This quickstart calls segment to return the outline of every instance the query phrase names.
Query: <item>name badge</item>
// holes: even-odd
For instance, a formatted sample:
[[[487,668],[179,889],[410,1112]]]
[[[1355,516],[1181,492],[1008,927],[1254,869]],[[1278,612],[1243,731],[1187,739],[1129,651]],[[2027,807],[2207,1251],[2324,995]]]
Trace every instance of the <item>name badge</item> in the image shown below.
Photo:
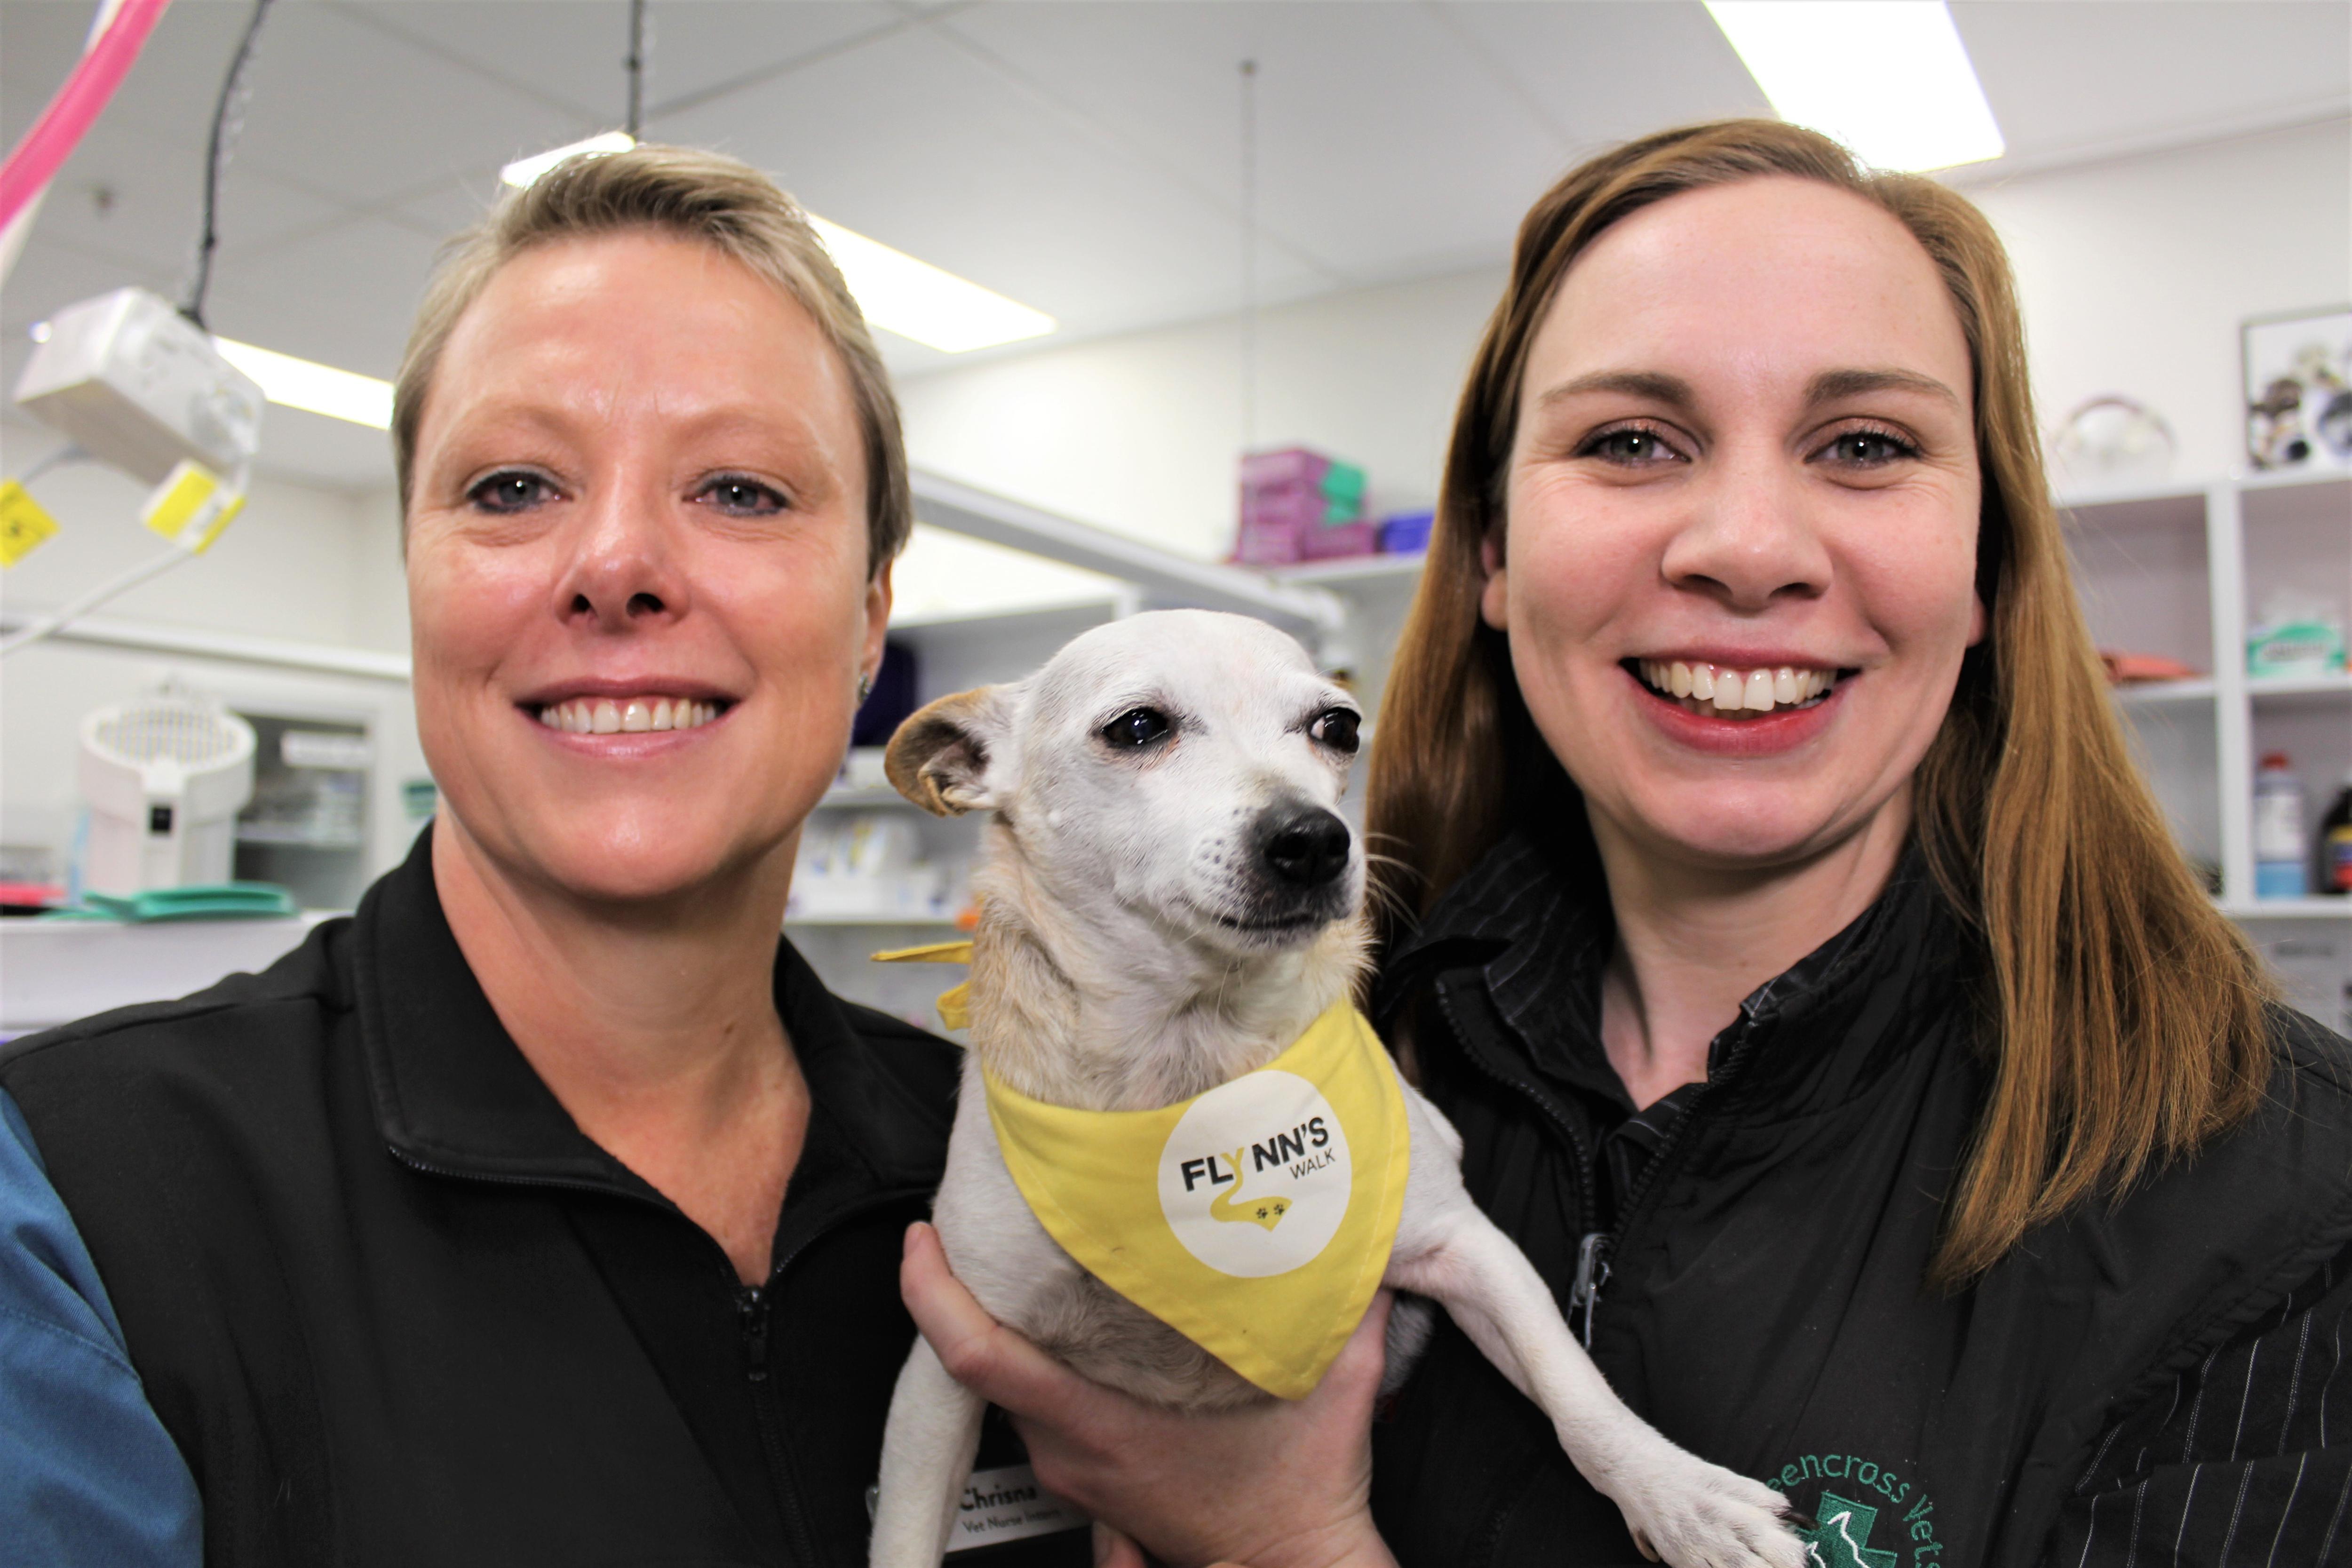
[[[1071,1504],[1043,1489],[1030,1465],[1021,1464],[972,1472],[962,1496],[946,1550],[951,1552],[1087,1527],[1090,1521]]]

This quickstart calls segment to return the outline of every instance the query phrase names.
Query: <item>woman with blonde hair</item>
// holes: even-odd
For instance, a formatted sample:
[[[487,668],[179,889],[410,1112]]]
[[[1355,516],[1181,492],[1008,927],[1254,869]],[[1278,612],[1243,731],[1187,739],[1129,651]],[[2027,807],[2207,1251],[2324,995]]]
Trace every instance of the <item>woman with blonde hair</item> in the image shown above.
[[[892,1018],[835,1000],[781,933],[800,832],[835,775],[883,647],[892,563],[913,524],[896,399],[859,310],[802,210],[759,171],[709,152],[645,145],[562,163],[451,247],[428,289],[396,386],[394,426],[420,734],[444,803],[406,862],[268,972],[12,1043],[0,1076],[0,1561],[53,1565],[279,1565],[838,1563],[863,1559],[887,1397],[913,1336],[896,1288],[901,1236],[938,1186],[956,1086],[954,1048]],[[992,1562],[1082,1562],[1086,1534],[1067,1529],[996,1545]]]
[[[1668,131],[1570,172],[1530,212],[1459,406],[1428,566],[1382,698],[1367,810],[1384,870],[1375,1020],[1464,1137],[1470,1191],[1530,1256],[1617,1391],[1677,1443],[1780,1489],[1803,1519],[1810,1562],[1859,1568],[2320,1562],[2352,1552],[2341,1331],[2352,1288],[2352,1116],[2346,1043],[2273,1003],[2253,953],[2200,889],[2135,767],[2079,614],[2035,437],[2020,321],[2002,247],[1980,213],[1930,179],[1865,172],[1823,136],[1747,120]],[[1263,1494],[1226,1488],[1215,1532],[1194,1531],[1154,1473],[1181,1467],[1172,1434],[1065,1388],[973,1319],[919,1258],[909,1303],[1000,1401],[1024,1412],[1040,1471],[1178,1561],[1257,1547],[1255,1563],[1619,1564],[1638,1560],[1615,1509],[1569,1466],[1542,1415],[1447,1324],[1363,1447],[1364,1376],[1314,1416],[1273,1412],[1299,1464]],[[1128,1430],[1150,1433],[1150,1459],[1120,1457]]]

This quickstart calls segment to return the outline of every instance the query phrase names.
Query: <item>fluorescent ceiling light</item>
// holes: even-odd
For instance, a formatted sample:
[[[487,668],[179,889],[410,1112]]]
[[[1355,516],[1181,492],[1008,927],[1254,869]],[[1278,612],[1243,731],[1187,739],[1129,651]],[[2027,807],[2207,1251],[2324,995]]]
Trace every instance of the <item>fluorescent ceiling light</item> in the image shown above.
[[[541,153],[508,163],[501,169],[501,180],[507,184],[525,189],[555,165],[576,154],[587,153],[609,153],[625,151],[635,145],[635,140],[625,132],[615,131],[590,137]]]
[[[1706,7],[1781,119],[1831,134],[1868,164],[1889,170],[1924,171],[2000,157],[2005,144],[1947,5],[1940,0],[1709,0]]]
[[[214,339],[223,357],[259,384],[268,401],[382,429],[390,428],[393,413],[394,385],[390,382],[341,370],[224,338]]]
[[[961,353],[1049,334],[1056,329],[1055,319],[1000,294],[812,214],[810,219],[869,323],[945,353]],[[614,132],[508,164],[501,173],[505,183],[524,188],[564,159],[579,153],[624,151],[635,144],[625,132]]]
[[[1055,331],[1055,318],[812,214],[809,217],[869,322],[946,353],[960,353],[1045,335]]]

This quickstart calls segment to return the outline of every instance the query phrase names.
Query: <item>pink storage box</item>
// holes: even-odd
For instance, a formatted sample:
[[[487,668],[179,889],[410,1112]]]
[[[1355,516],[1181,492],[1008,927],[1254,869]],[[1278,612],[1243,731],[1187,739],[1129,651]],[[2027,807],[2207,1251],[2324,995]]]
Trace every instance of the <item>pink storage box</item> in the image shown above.
[[[1379,526],[1368,520],[1302,530],[1298,536],[1301,559],[1318,560],[1375,553],[1378,547]]]
[[[1303,528],[1320,526],[1325,521],[1328,503],[1317,489],[1286,484],[1253,491],[1244,489],[1241,500],[1241,517],[1249,523]]]
[[[1294,563],[1301,559],[1301,529],[1288,522],[1270,523],[1244,519],[1239,526],[1233,562],[1246,565],[1277,565]]]
[[[1245,493],[1283,485],[1298,485],[1313,491],[1331,467],[1329,458],[1305,448],[1290,448],[1244,455],[1241,461],[1241,481]]]

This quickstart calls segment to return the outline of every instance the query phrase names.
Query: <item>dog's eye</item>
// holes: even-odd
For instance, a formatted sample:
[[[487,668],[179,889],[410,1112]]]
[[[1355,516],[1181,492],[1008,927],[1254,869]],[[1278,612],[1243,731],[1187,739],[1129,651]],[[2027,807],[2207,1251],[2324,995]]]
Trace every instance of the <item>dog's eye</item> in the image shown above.
[[[1351,710],[1333,708],[1318,715],[1310,730],[1311,738],[1341,752],[1352,754],[1359,749],[1360,715]]]
[[[1141,707],[1124,712],[1113,720],[1099,731],[1111,746],[1122,748],[1139,748],[1163,738],[1170,732],[1171,726],[1166,715],[1156,709]]]

